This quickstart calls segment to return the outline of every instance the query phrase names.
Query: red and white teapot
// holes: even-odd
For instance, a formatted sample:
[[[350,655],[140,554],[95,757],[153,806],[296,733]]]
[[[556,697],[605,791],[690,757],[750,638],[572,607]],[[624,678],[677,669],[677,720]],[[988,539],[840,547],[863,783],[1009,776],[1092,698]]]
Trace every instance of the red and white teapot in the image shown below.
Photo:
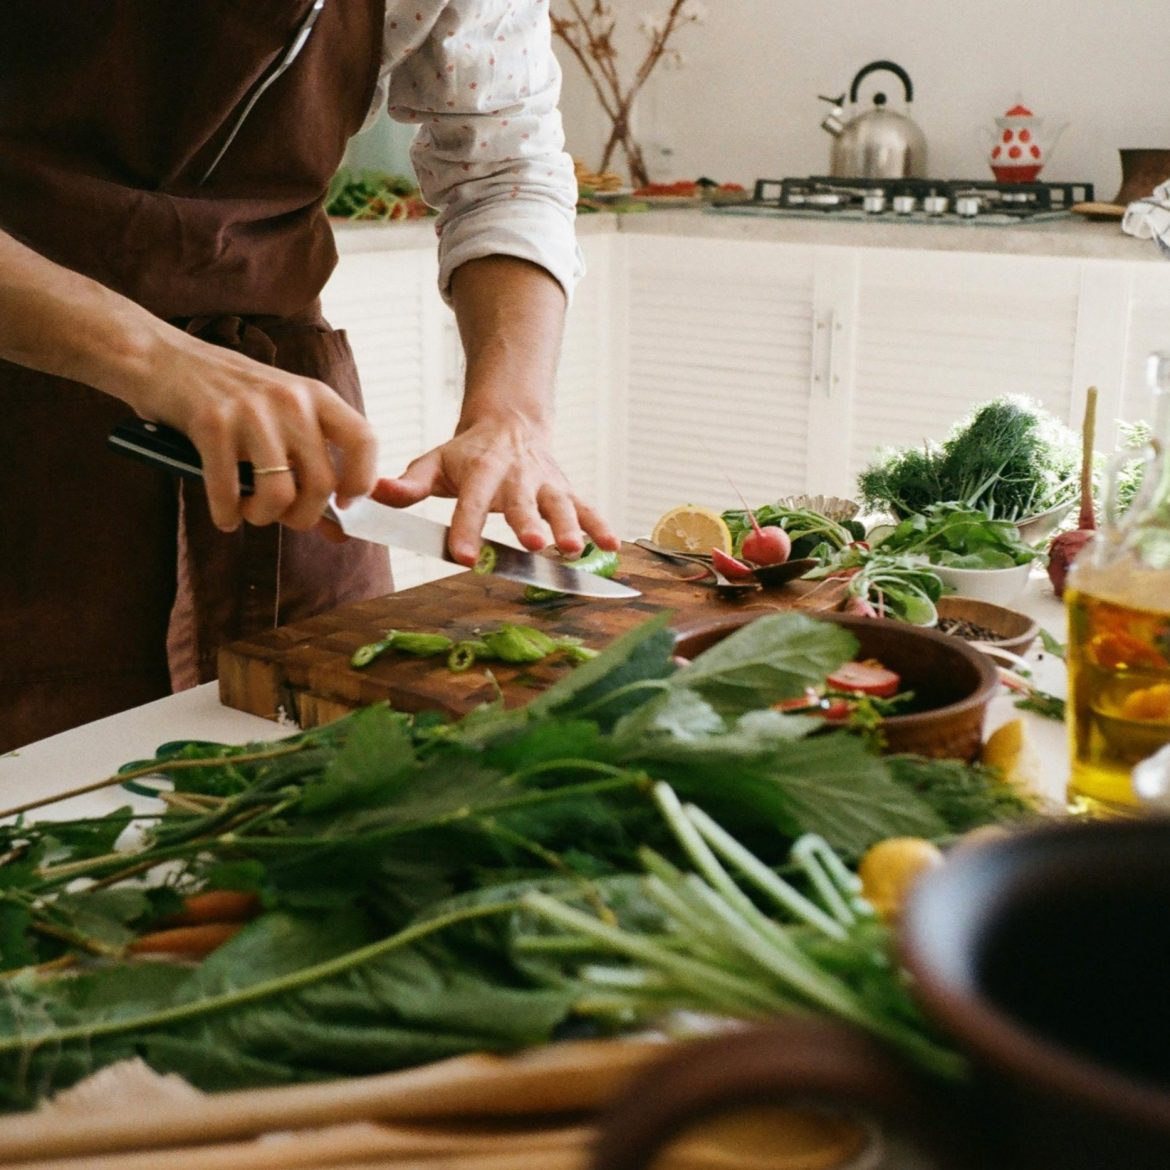
[[[997,132],[985,131],[992,141],[988,161],[998,182],[1035,182],[1066,125],[1064,123],[1049,133],[1044,130],[1044,119],[1036,116],[1028,107],[1018,103],[995,120]]]

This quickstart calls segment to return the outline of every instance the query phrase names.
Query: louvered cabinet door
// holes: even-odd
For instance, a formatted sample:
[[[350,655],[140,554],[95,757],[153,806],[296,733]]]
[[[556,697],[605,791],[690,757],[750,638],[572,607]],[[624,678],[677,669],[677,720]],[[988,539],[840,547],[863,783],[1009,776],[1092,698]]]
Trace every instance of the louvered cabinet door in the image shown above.
[[[556,384],[555,457],[577,494],[601,508],[608,516],[615,504],[611,478],[611,439],[618,386],[614,374],[614,334],[621,326],[614,312],[614,285],[619,281],[614,265],[615,236],[585,236],[580,241],[588,273],[578,285],[568,313]]]
[[[415,457],[449,434],[457,413],[459,376],[453,318],[437,292],[437,262],[433,246],[425,249],[384,249],[344,252],[322,295],[323,311],[332,326],[346,330],[361,379],[367,415],[379,440],[379,473],[398,476]],[[392,554],[395,587],[400,591],[458,570],[443,563],[400,550]],[[442,519],[451,509],[445,500],[420,509]]]
[[[436,428],[435,418],[451,395],[448,365],[443,348],[443,314],[450,315],[438,297],[436,260],[432,251],[417,250],[356,252],[343,255],[322,295],[323,312],[333,326],[346,330],[361,379],[367,415],[379,439],[379,472],[388,475],[399,475],[410,460],[425,450]]]
[[[810,385],[814,348],[815,250],[797,246],[626,235],[628,282],[625,291],[628,326],[626,349],[619,364],[625,367],[628,395],[614,480],[624,506],[619,512],[623,535],[631,538],[648,534],[656,518],[673,506],[689,502],[721,509],[741,506],[736,488],[753,507],[786,494],[804,492],[809,479]]]
[[[1131,276],[1125,323],[1124,365],[1120,375],[1120,388],[1117,417],[1129,422],[1141,420],[1152,423],[1153,401],[1152,392],[1147,381],[1146,361],[1153,351],[1170,351],[1170,265],[1160,260],[1152,264],[1136,263],[1127,266]]]
[[[859,250],[856,316],[847,403],[848,467],[851,479],[872,460],[877,449],[941,439],[975,406],[1003,394],[1023,394],[1038,401],[1060,418],[1079,425],[1080,395],[1075,378],[1081,268],[1077,260],[867,249]]]

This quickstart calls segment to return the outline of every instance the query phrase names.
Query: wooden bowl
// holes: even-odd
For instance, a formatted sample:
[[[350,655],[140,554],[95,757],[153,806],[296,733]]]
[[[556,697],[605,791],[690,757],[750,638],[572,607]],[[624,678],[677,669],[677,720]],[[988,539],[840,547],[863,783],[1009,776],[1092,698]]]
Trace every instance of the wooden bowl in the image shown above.
[[[1039,633],[1039,623],[1027,615],[1003,606],[973,598],[952,595],[941,598],[936,605],[941,625],[945,619],[968,622],[993,633],[994,637],[986,639],[971,638],[961,634],[950,635],[968,640],[983,640],[992,645],[1022,656],[1030,647]]]
[[[859,643],[857,659],[876,659],[902,677],[903,689],[914,691],[916,698],[906,713],[888,717],[882,724],[887,754],[913,753],[936,758],[977,759],[982,746],[984,715],[999,686],[997,672],[990,659],[958,638],[892,620],[817,613],[806,614],[814,620],[829,621],[850,631]],[[744,614],[713,619],[678,630],[674,652],[690,659],[761,615]]]

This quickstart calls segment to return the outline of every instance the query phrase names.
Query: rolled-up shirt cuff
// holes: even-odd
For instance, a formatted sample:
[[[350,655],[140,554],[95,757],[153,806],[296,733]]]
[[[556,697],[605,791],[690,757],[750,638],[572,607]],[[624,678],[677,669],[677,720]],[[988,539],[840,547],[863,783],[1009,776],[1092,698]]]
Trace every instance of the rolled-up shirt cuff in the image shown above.
[[[575,235],[572,217],[560,208],[514,198],[504,206],[487,205],[469,209],[444,224],[439,242],[439,290],[446,303],[451,303],[450,285],[454,271],[466,262],[492,255],[504,255],[525,260],[544,268],[563,287],[568,303],[572,302],[576,286],[585,273],[585,263]]]

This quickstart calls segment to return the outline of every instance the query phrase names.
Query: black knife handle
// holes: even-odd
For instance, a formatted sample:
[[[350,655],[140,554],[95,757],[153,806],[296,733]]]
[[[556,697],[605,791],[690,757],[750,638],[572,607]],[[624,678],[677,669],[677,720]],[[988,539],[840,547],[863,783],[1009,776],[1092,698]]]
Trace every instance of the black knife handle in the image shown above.
[[[203,479],[203,469],[200,455],[194,444],[182,433],[163,424],[139,419],[118,423],[111,431],[107,441],[114,450],[157,467],[162,467],[186,478]],[[249,462],[239,462],[240,495],[247,496],[254,494],[253,465]]]

